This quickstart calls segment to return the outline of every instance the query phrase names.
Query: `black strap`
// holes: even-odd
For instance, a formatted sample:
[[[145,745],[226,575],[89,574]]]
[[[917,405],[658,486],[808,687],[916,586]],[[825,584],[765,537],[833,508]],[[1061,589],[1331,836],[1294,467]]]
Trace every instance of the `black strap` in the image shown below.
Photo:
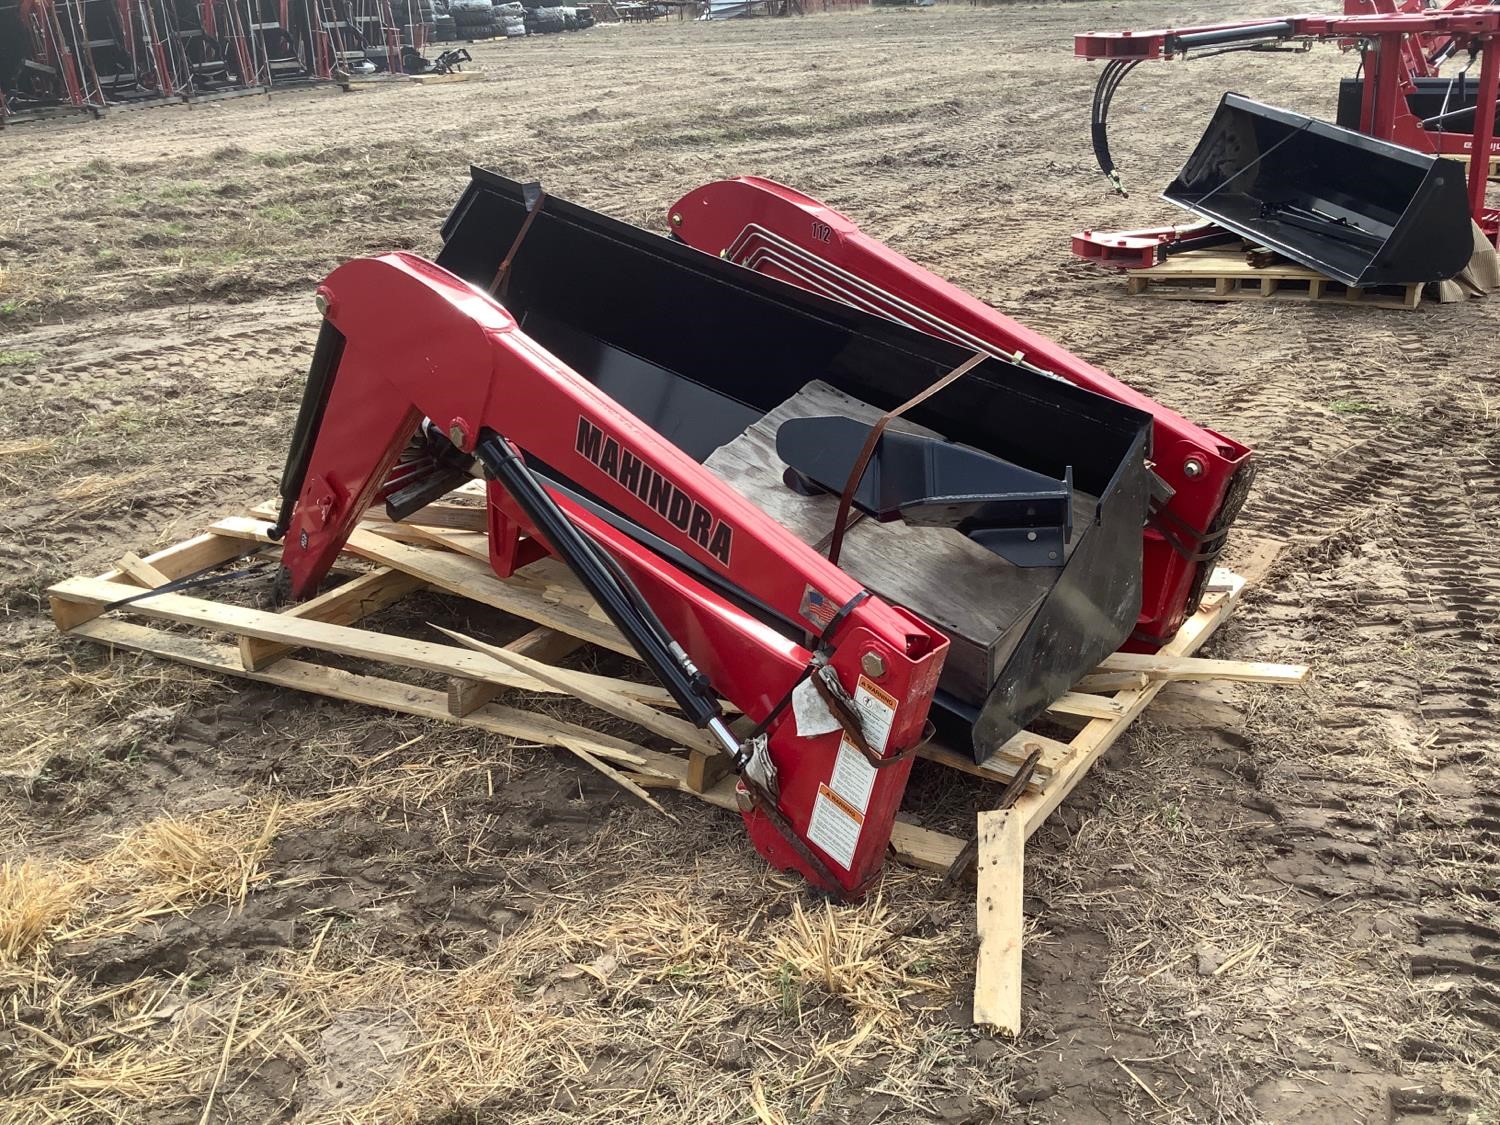
[[[818,651],[825,653],[830,652],[830,642],[833,635],[851,612],[865,601],[872,597],[871,591],[862,588],[838,610],[830,620],[818,637]]]
[[[852,508],[853,499],[866,470],[880,443],[881,436],[889,424],[942,390],[990,357],[988,353],[978,352],[907,401],[881,415],[871,427],[851,469],[840,497],[828,551],[828,559],[837,565]]]
[[[1185,560],[1197,563],[1212,561],[1221,554],[1230,530],[1229,524],[1210,532],[1200,532],[1174,513],[1164,507],[1158,507],[1151,511],[1148,521]]]
[[[157,595],[177,592],[244,578],[262,573],[272,564],[268,561],[254,564],[242,570],[214,573],[206,572],[248,557],[262,550],[262,545],[257,543],[248,550],[223,562],[169,582],[161,586],[148,589],[105,605],[100,610],[101,614]]]

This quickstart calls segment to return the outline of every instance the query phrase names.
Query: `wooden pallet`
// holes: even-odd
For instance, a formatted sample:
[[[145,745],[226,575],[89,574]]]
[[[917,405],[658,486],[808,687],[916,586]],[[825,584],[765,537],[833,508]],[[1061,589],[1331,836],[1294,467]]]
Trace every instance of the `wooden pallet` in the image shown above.
[[[502,581],[489,567],[483,508],[441,502],[396,525],[374,512],[352,533],[341,561],[343,583],[302,604],[275,613],[214,599],[225,585],[156,594],[111,610],[121,600],[255,555],[280,551],[267,537],[269,505],[217,522],[204,533],[143,558],[127,553],[116,568],[98,576],[70,578],[48,589],[54,622],[71,636],[256,681],[474,728],[533,744],[565,748],[645,800],[656,788],[685,792],[724,809],[737,810],[733,779],[717,746],[673,711],[671,697],[656,685],[569,670],[557,663],[586,643],[632,658],[636,654],[564,567],[548,559]],[[980,1005],[994,1026],[1013,1032],[1019,1028],[1019,902],[1021,842],[1038,828],[1168,683],[1177,680],[1233,680],[1268,683],[1299,683],[1308,673],[1304,666],[1202,659],[1193,656],[1230,615],[1247,585],[1247,578],[1220,568],[1211,579],[1201,608],[1156,656],[1114,654],[1051,706],[1045,720],[1052,734],[1024,730],[981,765],[961,750],[930,744],[920,752],[929,760],[993,781],[1005,782],[1035,750],[1041,754],[1031,781],[1005,816],[1004,864],[981,845],[981,898],[1016,902],[980,926],[991,956],[981,958],[983,994],[1005,996]],[[423,587],[461,596],[529,623],[531,630],[501,648],[450,633],[458,644],[440,644],[360,628],[358,623]],[[517,690],[569,695],[634,724],[670,746],[665,751],[503,703],[502,694]],[[898,859],[929,870],[948,870],[966,842],[898,817],[891,844]],[[319,652],[445,677],[446,691],[389,676],[353,672],[318,661]],[[1251,555],[1268,568],[1277,546],[1268,541]],[[995,958],[995,933],[1010,952]]]
[[[1500,154],[1491,154],[1489,158],[1489,166],[1487,172],[1487,178],[1492,181],[1500,180]],[[1473,157],[1472,152],[1462,154],[1445,154],[1446,158],[1455,160],[1463,164],[1466,168],[1472,163]]]
[[[14,112],[0,112],[0,129],[24,124],[87,117],[98,119],[106,113],[104,107],[92,105],[77,106],[69,105],[57,105],[55,106],[40,106]]]
[[[1127,272],[1127,293],[1169,299],[1215,301],[1280,299],[1363,305],[1375,307],[1413,309],[1421,303],[1423,283],[1367,288],[1350,287],[1306,267],[1285,261],[1258,267],[1248,263],[1242,250],[1214,248],[1176,255],[1155,266]]]

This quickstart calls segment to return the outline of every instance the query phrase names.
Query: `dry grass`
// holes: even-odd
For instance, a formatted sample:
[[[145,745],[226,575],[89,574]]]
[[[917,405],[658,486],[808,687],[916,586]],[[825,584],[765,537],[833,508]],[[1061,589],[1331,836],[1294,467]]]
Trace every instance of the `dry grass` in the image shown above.
[[[58,444],[57,438],[43,438],[41,439],[17,439],[0,442],[0,459],[27,459],[40,456],[52,452]]]
[[[905,1021],[903,1002],[915,995],[947,996],[951,983],[911,975],[916,966],[933,964],[940,948],[953,942],[906,937],[895,924],[882,895],[857,910],[838,910],[826,902],[808,911],[799,899],[792,902],[791,914],[773,930],[763,971],[782,991],[782,1002],[793,1001],[799,1015],[810,992],[814,1003],[830,997],[845,1003],[855,1017],[856,1033],[849,1043],[839,1045],[840,1052],[851,1052],[878,1027],[890,1031]]]
[[[262,865],[277,831],[287,823],[307,823],[328,810],[325,802],[313,802],[311,809],[284,809],[274,800],[267,805],[259,802],[243,809],[219,810],[188,819],[165,816],[146,823],[96,859],[84,864],[76,880],[89,886],[102,903],[88,911],[88,919],[62,932],[60,940],[87,941],[109,933],[127,932],[152,918],[206,902],[219,901],[231,908],[242,907],[250,891],[270,879]]]
[[[28,958],[42,946],[46,935],[73,911],[86,888],[85,883],[30,860],[0,865],[0,967],[14,965]]]
[[[60,519],[75,520],[81,517],[95,517],[130,502],[132,490],[138,485],[153,480],[158,475],[154,466],[113,473],[93,473],[77,477],[57,488],[53,494],[61,503]]]
[[[787,1121],[790,1107],[824,1103],[848,1082],[852,1067],[878,1057],[909,1057],[895,1085],[916,1084],[941,1061],[939,1025],[915,999],[951,1000],[952,982],[924,971],[963,946],[961,931],[920,938],[910,933],[925,918],[924,877],[896,872],[881,895],[857,907],[805,906],[798,891],[745,862],[715,874],[736,900],[761,904],[752,912],[714,910],[692,893],[698,876],[661,866],[598,897],[561,896],[482,957],[456,968],[372,954],[355,931],[332,931],[325,921],[311,947],[196,995],[189,980],[142,979],[120,988],[102,988],[49,963],[47,949],[65,942],[71,952],[102,937],[142,931],[166,914],[213,902],[238,910],[276,878],[265,862],[278,834],[303,831],[340,813],[361,816],[396,807],[415,817],[482,783],[484,761],[465,769],[436,754],[368,775],[335,796],[292,802],[262,801],[196,816],[155,818],[87,860],[7,868],[5,939],[30,960],[4,983],[22,1047],[4,1080],[15,1093],[7,1120],[135,1120],[206,1103],[238,1105],[239,1087],[275,1058],[306,1071],[302,1119],[317,1122],[414,1121],[460,1107],[506,1105],[506,1121],[554,1120],[561,1105],[578,1121]],[[736,1038],[750,1060],[751,1083],[727,1082],[716,1058]],[[670,1100],[628,1060],[652,1057]],[[584,848],[632,849],[635,841],[601,838]],[[785,1044],[801,1044],[794,1065],[783,1065]]]

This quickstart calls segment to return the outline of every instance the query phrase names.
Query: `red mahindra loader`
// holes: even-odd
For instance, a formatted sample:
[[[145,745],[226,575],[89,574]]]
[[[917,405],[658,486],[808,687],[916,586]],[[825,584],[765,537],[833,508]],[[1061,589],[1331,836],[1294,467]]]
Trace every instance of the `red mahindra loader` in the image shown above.
[[[294,598],[312,595],[366,508],[382,501],[392,518],[406,518],[474,475],[486,479],[491,566],[502,578],[548,555],[567,563],[692,722],[712,733],[731,762],[750,839],[769,861],[839,896],[859,895],[878,873],[916,749],[941,724],[981,761],[1135,632],[1142,612],[1142,552],[1154,534],[1175,540],[1182,564],[1146,572],[1151,621],[1166,629],[1188,606],[1203,555],[1214,550],[1238,502],[1229,477],[1249,460],[1244,448],[1211,436],[1169,447],[1177,477],[1214,480],[1218,502],[1200,504],[1191,536],[1160,520],[1167,491],[1151,469],[1152,404],[1094,373],[1113,398],[1054,376],[1044,365],[1093,372],[1034,335],[1021,338],[1022,357],[977,333],[937,335],[620,222],[477,168],[443,230],[444,248],[435,263],[405,253],[352,261],[332,273],[318,291],[324,318],[281,487],[282,586]],[[691,240],[698,222],[673,227]]]

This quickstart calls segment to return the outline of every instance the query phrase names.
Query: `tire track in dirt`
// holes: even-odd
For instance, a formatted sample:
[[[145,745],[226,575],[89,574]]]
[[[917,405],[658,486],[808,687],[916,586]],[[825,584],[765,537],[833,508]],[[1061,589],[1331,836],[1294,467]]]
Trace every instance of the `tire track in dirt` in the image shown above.
[[[1291,791],[1252,801],[1277,821],[1266,837],[1278,854],[1268,869],[1301,890],[1344,900],[1370,900],[1373,913],[1394,912],[1403,918],[1402,958],[1412,979],[1441,981],[1447,1012],[1468,1026],[1445,1036],[1418,1028],[1393,1046],[1404,1061],[1476,1060],[1492,1049],[1500,1020],[1500,940],[1477,916],[1500,900],[1494,875],[1500,870],[1500,807],[1490,796],[1496,789],[1495,686],[1484,655],[1500,646],[1500,582],[1493,514],[1484,506],[1498,483],[1491,430],[1452,375],[1427,381],[1415,406],[1358,424],[1364,435],[1334,452],[1302,450],[1297,480],[1259,493],[1247,509],[1248,526],[1291,540],[1292,550],[1278,570],[1303,570],[1294,590],[1272,589],[1260,595],[1261,615],[1280,620],[1311,618],[1312,653],[1329,671],[1331,700],[1319,725],[1313,763],[1282,762]],[[1385,745],[1399,772],[1384,775],[1345,767],[1375,745]],[[1346,379],[1340,393],[1357,392],[1360,383]]]

